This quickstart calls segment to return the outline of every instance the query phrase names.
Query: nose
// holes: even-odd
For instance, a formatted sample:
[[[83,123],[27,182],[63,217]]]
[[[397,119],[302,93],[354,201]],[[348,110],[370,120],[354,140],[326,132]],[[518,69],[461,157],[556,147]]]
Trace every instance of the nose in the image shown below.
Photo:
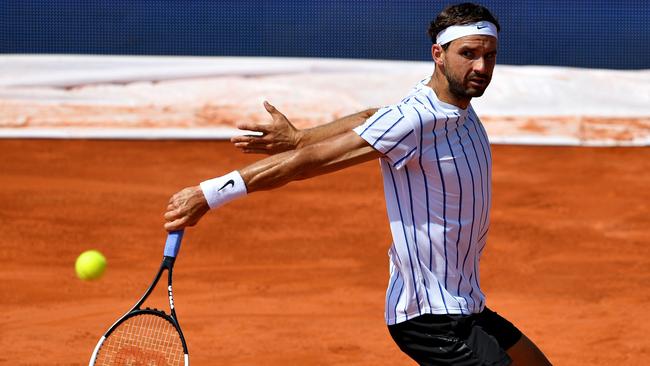
[[[485,75],[487,72],[487,63],[483,57],[479,57],[474,60],[472,66],[473,70],[476,74]]]

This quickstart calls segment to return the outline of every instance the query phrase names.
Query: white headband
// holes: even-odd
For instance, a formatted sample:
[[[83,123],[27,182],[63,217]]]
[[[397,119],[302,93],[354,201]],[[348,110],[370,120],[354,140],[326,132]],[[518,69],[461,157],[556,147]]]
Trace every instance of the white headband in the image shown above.
[[[437,44],[442,45],[446,44],[454,40],[465,36],[474,35],[488,35],[497,38],[497,28],[495,24],[487,21],[480,21],[478,22],[462,25],[454,25],[446,28],[437,34],[436,41]]]

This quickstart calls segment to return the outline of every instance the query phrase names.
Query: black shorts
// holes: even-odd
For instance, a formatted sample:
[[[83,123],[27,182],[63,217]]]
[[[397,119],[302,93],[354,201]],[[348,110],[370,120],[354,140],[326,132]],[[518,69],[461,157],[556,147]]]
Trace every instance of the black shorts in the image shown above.
[[[521,338],[522,334],[513,324],[486,307],[482,313],[467,315],[440,315],[426,314],[398,324],[388,326],[391,335],[401,350],[421,365],[456,365],[460,366],[489,365],[511,365],[511,360],[505,351],[511,347]]]

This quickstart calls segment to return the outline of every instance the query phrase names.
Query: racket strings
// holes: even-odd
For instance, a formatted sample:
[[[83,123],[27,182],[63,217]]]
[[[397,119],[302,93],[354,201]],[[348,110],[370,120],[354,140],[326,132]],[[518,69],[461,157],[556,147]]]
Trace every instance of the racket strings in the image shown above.
[[[120,324],[103,343],[97,357],[95,365],[118,365],[141,366],[185,365],[184,352],[180,336],[176,329],[167,319],[151,314],[144,314],[132,317]]]

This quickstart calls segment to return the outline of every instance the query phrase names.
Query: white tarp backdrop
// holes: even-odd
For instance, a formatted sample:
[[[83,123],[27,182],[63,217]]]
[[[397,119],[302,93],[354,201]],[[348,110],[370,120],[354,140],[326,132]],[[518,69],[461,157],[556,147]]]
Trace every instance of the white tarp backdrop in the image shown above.
[[[232,127],[239,121],[260,121],[268,118],[261,103],[266,98],[300,127],[313,126],[369,107],[397,103],[416,82],[432,74],[432,62],[379,61],[294,58],[81,56],[60,55],[0,55],[0,137],[99,138],[224,138],[240,133]],[[485,95],[472,101],[494,143],[650,146],[650,70],[624,71],[551,67],[498,65],[491,84]]]

